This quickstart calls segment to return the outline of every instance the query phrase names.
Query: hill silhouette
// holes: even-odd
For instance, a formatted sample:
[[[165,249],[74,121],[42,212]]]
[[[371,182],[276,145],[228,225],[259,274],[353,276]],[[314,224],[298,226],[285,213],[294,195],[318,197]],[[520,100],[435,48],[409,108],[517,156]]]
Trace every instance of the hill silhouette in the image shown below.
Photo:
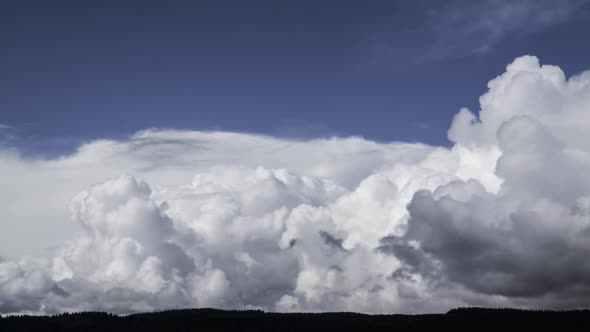
[[[590,331],[590,310],[560,311],[538,311],[506,309],[461,308],[452,310],[445,314],[401,315],[370,315],[354,313],[268,313],[256,310],[234,311],[211,309],[193,309],[134,314],[126,316],[97,312],[68,313],[51,316],[8,316],[0,318],[0,331],[106,331],[111,332],[126,331],[391,331],[401,332],[406,331]]]

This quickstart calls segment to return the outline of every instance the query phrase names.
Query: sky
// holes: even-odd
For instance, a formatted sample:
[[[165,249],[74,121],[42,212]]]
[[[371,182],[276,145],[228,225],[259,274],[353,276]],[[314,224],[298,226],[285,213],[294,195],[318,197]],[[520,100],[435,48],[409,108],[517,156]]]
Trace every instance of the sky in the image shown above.
[[[585,32],[590,30],[590,2],[581,0],[380,1],[281,1],[149,2],[24,1],[0,3],[0,314],[50,314],[75,311],[106,311],[121,314],[192,307],[281,311],[349,311],[371,313],[434,313],[464,306],[569,309],[590,307],[590,134],[590,53]]]
[[[590,50],[582,41],[590,26],[590,10],[586,1],[519,1],[515,3],[503,0],[465,1],[247,1],[169,1],[165,5],[158,1],[8,1],[0,3],[0,123],[11,128],[11,144],[28,153],[53,156],[73,151],[81,142],[102,138],[122,138],[146,128],[237,131],[293,138],[356,135],[379,141],[408,141],[448,146],[446,130],[454,113],[461,107],[476,108],[487,81],[502,71],[506,64],[519,55],[533,54],[550,63],[558,63],[570,75],[586,69]]]

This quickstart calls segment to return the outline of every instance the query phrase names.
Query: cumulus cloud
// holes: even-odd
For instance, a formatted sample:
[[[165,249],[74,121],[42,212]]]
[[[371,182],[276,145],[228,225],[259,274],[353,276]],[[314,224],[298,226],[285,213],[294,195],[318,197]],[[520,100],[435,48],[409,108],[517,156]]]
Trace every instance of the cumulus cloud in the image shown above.
[[[124,141],[99,140],[82,145],[73,154],[53,159],[47,159],[24,156],[14,149],[0,149],[0,174],[3,190],[0,190],[0,199],[3,203],[2,219],[4,232],[0,232],[1,255],[14,258],[24,253],[39,252],[45,249],[58,247],[61,243],[77,235],[77,230],[70,221],[67,205],[71,198],[91,184],[101,182],[124,173],[132,174],[141,178],[154,187],[174,187],[191,183],[195,175],[205,172],[222,174],[217,178],[224,178],[222,185],[231,186],[232,179],[239,180],[239,173],[230,171],[232,167],[254,169],[259,166],[269,169],[288,169],[295,173],[328,179],[352,190],[366,177],[395,162],[414,164],[425,158],[433,148],[422,144],[377,143],[358,138],[332,138],[307,141],[297,141],[254,135],[220,132],[190,132],[145,130]],[[14,240],[27,237],[27,242]],[[30,202],[34,202],[34,209],[30,208]],[[37,229],[36,233],[29,232],[32,228]]]
[[[464,109],[456,116],[448,136],[459,145],[474,146],[497,146],[502,152],[495,170],[496,175],[504,180],[498,193],[487,192],[477,181],[452,182],[430,192],[421,191],[416,194],[408,208],[410,216],[407,233],[400,237],[390,237],[382,240],[382,249],[403,260],[408,274],[415,273],[429,279],[434,284],[457,283],[476,293],[502,295],[521,305],[571,307],[588,306],[590,279],[587,257],[590,253],[590,221],[586,203],[590,192],[590,184],[586,171],[590,165],[587,125],[589,121],[587,111],[590,106],[590,87],[587,72],[566,80],[562,70],[553,66],[540,66],[536,57],[521,57],[508,66],[506,72],[489,83],[490,90],[480,98],[482,108],[478,117]]]
[[[568,79],[558,67],[541,65],[536,57],[524,56],[507,66],[506,72],[489,82],[489,90],[480,99],[481,109],[477,116],[465,108],[456,115],[448,133],[455,145],[449,149],[418,144],[372,142],[361,138],[335,138],[300,141],[238,133],[147,130],[120,141],[104,140],[83,144],[75,153],[55,159],[25,159],[15,150],[0,150],[1,198],[4,203],[0,247],[6,257],[0,261],[0,313],[51,313],[75,310],[104,310],[121,313],[187,307],[255,308],[283,311],[358,311],[376,313],[441,311],[460,305],[502,305],[563,308],[588,305],[590,267],[586,258],[590,253],[590,182],[584,172],[590,165],[590,142],[585,126],[590,106],[590,76],[586,72]]]

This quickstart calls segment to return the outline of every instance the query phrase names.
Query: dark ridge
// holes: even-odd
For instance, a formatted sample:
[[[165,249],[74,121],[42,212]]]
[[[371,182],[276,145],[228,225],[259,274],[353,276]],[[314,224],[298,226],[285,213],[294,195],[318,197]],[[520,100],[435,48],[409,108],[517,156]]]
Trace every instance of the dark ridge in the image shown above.
[[[590,331],[590,310],[555,311],[533,310],[524,310],[505,308],[494,309],[478,308],[457,308],[443,314],[401,315],[371,315],[355,313],[269,313],[258,310],[244,310],[232,311],[213,309],[192,309],[133,314],[126,316],[97,312],[68,313],[50,316],[10,316],[0,317],[0,332],[16,331],[99,331],[103,332],[132,331],[356,331],[388,331],[392,332],[417,331]]]

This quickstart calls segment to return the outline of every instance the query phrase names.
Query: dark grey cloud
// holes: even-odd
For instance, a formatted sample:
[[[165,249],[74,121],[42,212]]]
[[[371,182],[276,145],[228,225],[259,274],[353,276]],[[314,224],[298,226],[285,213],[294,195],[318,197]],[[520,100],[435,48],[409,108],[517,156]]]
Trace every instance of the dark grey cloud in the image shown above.
[[[342,251],[348,251],[344,248],[343,243],[343,239],[337,237],[324,230],[320,230],[319,233],[320,236],[326,245],[333,249],[339,250]]]
[[[467,201],[461,201],[448,196],[437,198],[431,192],[418,192],[408,207],[410,215],[407,233],[402,237],[387,237],[382,240],[381,250],[394,255],[401,260],[408,272],[417,274],[434,283],[457,283],[475,292],[491,295],[500,295],[511,298],[527,298],[531,299],[552,298],[549,304],[570,307],[579,305],[590,306],[590,297],[580,303],[580,297],[575,297],[570,303],[571,293],[575,291],[587,294],[590,289],[590,227],[585,216],[585,226],[573,229],[566,224],[580,224],[581,218],[572,214],[564,214],[558,219],[549,217],[533,207],[522,207],[514,211],[503,211],[515,198],[499,197],[480,193]],[[419,242],[419,247],[410,245],[411,241]],[[559,209],[557,205],[548,208]]]

